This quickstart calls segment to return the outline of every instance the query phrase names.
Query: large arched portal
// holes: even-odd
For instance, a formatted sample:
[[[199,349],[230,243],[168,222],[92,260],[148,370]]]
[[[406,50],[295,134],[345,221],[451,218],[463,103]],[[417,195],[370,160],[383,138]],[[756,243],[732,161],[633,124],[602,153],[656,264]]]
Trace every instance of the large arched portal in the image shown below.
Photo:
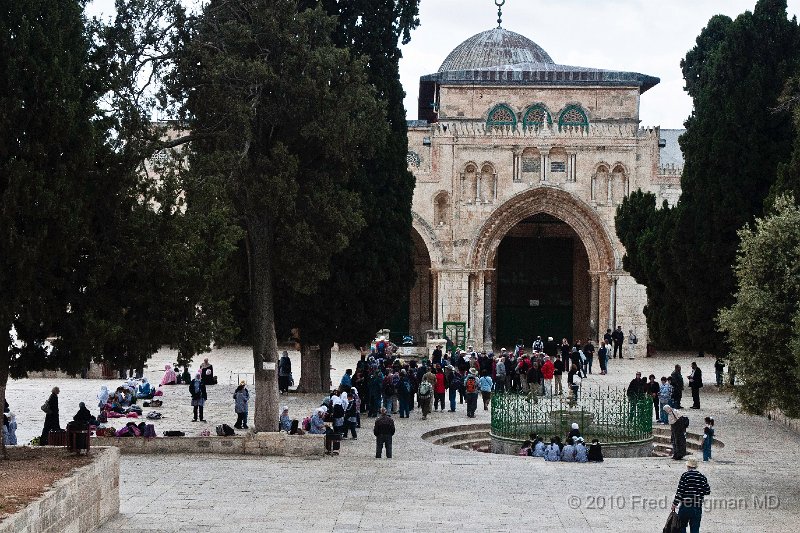
[[[545,186],[528,190],[515,196],[496,209],[485,222],[473,241],[468,262],[473,273],[470,279],[471,335],[478,343],[488,347],[495,344],[509,345],[521,336],[528,344],[535,335],[597,340],[599,333],[610,325],[612,294],[616,263],[614,251],[607,231],[595,210],[574,196],[558,188]]]
[[[393,342],[400,344],[404,335],[412,335],[418,343],[425,343],[425,331],[433,328],[433,287],[431,267],[431,258],[425,242],[416,229],[412,229],[413,255],[415,274],[415,282],[406,301],[404,301],[396,314],[390,321],[389,325]]]
[[[512,346],[517,338],[523,338],[528,345],[535,336],[575,339],[585,339],[589,336],[591,283],[588,256],[584,246],[574,229],[560,219],[545,213],[538,213],[517,223],[503,238],[498,247],[494,262],[494,283],[489,284],[495,293],[491,299],[495,303],[493,311],[495,327],[494,335],[497,345]]]

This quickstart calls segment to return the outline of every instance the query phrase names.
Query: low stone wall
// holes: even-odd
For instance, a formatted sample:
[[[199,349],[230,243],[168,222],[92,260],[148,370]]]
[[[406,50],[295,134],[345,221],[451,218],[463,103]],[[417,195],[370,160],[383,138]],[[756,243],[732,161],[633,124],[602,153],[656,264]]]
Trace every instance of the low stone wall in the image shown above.
[[[38,499],[0,523],[0,533],[20,533],[25,532],[48,533],[84,533],[93,531],[119,512],[120,503],[119,494],[119,450],[115,448],[96,448],[91,451],[92,459],[91,464],[78,468],[70,475],[57,481]]]
[[[771,420],[781,424],[796,434],[800,435],[800,419],[787,417],[780,409],[774,409],[767,412],[766,415]]]
[[[639,441],[618,443],[601,443],[604,458],[624,458],[651,457],[653,450],[653,439],[651,438],[643,441]],[[491,452],[497,454],[516,455],[522,445],[522,440],[509,439],[495,436],[490,434],[491,442]]]
[[[160,437],[152,438],[130,437],[92,437],[92,446],[115,446],[124,454],[204,453],[217,454],[275,456],[318,458],[324,456],[324,435],[307,434],[301,435],[289,435],[285,433],[257,433],[244,436],[223,437],[219,436],[203,437]]]

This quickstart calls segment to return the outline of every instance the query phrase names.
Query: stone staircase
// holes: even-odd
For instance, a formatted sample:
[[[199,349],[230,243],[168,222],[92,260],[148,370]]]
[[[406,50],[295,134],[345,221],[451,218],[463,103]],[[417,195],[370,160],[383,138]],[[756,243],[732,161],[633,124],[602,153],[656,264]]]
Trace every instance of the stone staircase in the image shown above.
[[[672,457],[671,432],[668,426],[658,425],[653,426],[653,451],[652,455],[658,457]],[[687,442],[687,452],[702,457],[702,449],[703,435],[695,433],[687,432],[686,436]],[[724,448],[724,443],[715,438],[712,446],[712,450],[718,450]]]
[[[489,435],[491,427],[487,422],[483,424],[467,424],[436,429],[423,434],[422,438],[434,444],[448,447],[456,449],[482,452],[489,453],[491,441]]]

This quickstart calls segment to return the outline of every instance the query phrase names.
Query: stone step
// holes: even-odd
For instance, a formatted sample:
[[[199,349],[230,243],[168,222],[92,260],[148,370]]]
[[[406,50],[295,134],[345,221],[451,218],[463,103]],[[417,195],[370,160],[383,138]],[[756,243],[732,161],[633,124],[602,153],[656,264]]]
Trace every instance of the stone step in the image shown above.
[[[664,442],[668,445],[671,441],[671,433],[669,430],[662,427],[653,427],[653,438],[654,442]],[[687,442],[688,447],[691,443],[701,449],[702,447],[703,435],[690,432],[686,434]],[[712,449],[720,449],[725,447],[725,444],[717,439],[716,438],[712,444]]]
[[[436,437],[449,434],[456,434],[474,431],[483,431],[488,433],[492,426],[488,423],[475,423],[473,424],[464,424],[439,428],[424,433],[420,436],[426,440],[432,440]]]
[[[431,442],[438,445],[446,445],[451,443],[465,440],[488,439],[488,431],[484,430],[482,431],[475,431],[447,434],[436,437]]]
[[[465,439],[458,441],[452,442],[448,444],[449,447],[454,449],[469,450],[474,450],[478,448],[484,448],[488,449],[491,445],[491,440],[487,438],[481,439],[476,439],[472,438],[470,439]]]

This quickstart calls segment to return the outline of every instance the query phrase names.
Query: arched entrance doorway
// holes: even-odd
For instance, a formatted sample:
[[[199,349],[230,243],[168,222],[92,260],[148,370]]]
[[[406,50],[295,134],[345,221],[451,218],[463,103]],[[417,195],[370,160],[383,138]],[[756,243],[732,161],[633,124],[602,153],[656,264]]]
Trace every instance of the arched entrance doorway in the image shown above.
[[[534,335],[598,340],[598,332],[607,328],[610,320],[615,260],[615,253],[608,233],[600,218],[593,208],[578,198],[556,187],[542,186],[518,194],[496,209],[484,223],[473,241],[468,263],[472,271],[470,282],[471,333],[476,342],[488,348],[498,343],[510,344],[520,336],[529,344]]]
[[[412,229],[413,257],[416,279],[407,299],[403,303],[388,325],[391,332],[391,340],[398,344],[402,343],[404,334],[413,336],[417,344],[425,343],[425,332],[433,327],[433,301],[432,297],[433,287],[431,267],[431,258],[426,244],[416,229]]]
[[[494,262],[494,282],[490,285],[495,292],[491,299],[495,304],[494,314],[496,327],[494,333],[495,343],[512,347],[517,339],[523,339],[528,346],[536,336],[575,339],[585,339],[589,336],[591,279],[589,273],[589,262],[585,247],[576,232],[566,222],[546,213],[540,213],[526,218],[519,222],[501,239]]]

